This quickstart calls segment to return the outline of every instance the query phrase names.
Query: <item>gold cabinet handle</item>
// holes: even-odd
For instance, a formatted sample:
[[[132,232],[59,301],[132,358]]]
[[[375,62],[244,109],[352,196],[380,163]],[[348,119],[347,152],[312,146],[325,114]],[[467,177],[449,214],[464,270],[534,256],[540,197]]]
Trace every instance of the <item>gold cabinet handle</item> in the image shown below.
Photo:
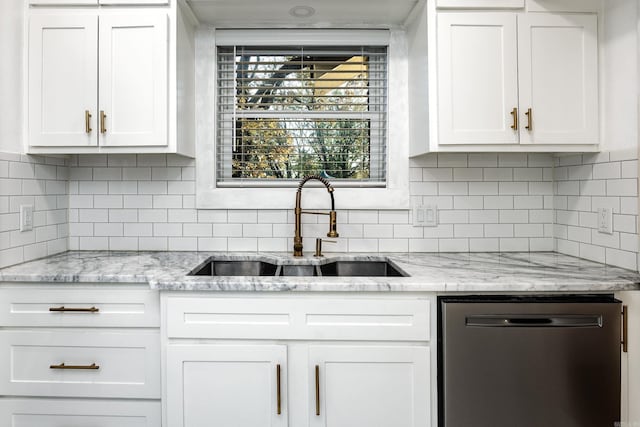
[[[622,336],[621,338],[622,350],[625,353],[629,352],[628,351],[628,308],[625,304],[622,308]]]
[[[106,125],[106,118],[107,116],[103,110],[101,110],[100,113],[100,132],[104,134],[105,133],[107,132]]]
[[[533,127],[532,126],[532,109],[530,108],[529,107],[527,111],[525,114],[527,117],[527,125],[525,128],[529,131],[531,131]]]
[[[277,398],[277,415],[281,415],[281,365],[277,363],[276,370],[276,378]]]
[[[319,365],[315,365],[315,398],[316,412],[316,416],[320,416],[320,394],[319,373]]]
[[[66,365],[65,363],[61,363],[57,365],[50,365],[50,369],[71,370],[96,370],[100,369],[100,366],[95,363],[93,363],[90,365]]]
[[[511,127],[511,129],[516,130],[518,130],[518,112],[517,108],[513,108],[513,109],[510,114],[511,114],[513,119],[513,123]]]
[[[99,308],[94,307],[86,308],[66,308],[65,306],[62,306],[58,307],[50,307],[49,310],[51,312],[86,312],[95,313],[99,312]]]
[[[91,120],[92,116],[89,110],[85,110],[85,131],[88,135],[89,134],[92,132],[91,124]]]

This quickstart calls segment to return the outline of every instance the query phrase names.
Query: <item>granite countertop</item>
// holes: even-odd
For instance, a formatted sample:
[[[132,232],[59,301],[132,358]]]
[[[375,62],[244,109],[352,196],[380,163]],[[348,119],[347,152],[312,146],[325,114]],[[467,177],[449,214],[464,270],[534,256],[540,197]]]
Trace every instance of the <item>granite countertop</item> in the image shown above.
[[[551,252],[523,253],[472,253],[352,254],[329,254],[324,258],[294,258],[287,253],[152,252],[69,251],[65,253],[10,267],[0,270],[0,282],[105,283],[149,284],[152,289],[164,290],[239,291],[423,291],[446,292],[528,292],[536,291],[555,292],[595,292],[629,290],[640,290],[640,275],[635,272]],[[408,273],[410,277],[246,277],[233,277],[187,276],[188,272],[212,256],[227,259],[258,259],[283,264],[325,263],[334,260],[354,259],[373,260],[387,259],[393,264]]]

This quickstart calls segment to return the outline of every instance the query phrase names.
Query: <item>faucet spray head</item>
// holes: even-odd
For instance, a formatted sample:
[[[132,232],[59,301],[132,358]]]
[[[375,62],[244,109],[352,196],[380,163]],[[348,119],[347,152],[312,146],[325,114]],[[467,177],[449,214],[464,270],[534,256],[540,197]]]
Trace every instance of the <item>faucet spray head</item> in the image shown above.
[[[327,237],[334,238],[336,238],[340,236],[337,232],[337,214],[335,210],[331,210],[329,214],[330,218],[329,224],[330,228],[328,234],[327,232]]]

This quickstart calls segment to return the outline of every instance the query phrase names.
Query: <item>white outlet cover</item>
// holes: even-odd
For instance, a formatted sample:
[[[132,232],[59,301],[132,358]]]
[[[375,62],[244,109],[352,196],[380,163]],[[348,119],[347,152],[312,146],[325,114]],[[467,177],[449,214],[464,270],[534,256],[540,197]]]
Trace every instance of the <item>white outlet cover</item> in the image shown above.
[[[613,232],[613,219],[612,208],[608,207],[603,208],[597,208],[597,225],[599,233],[612,234]]]
[[[31,231],[33,228],[33,205],[20,205],[20,231],[22,232],[27,231]]]

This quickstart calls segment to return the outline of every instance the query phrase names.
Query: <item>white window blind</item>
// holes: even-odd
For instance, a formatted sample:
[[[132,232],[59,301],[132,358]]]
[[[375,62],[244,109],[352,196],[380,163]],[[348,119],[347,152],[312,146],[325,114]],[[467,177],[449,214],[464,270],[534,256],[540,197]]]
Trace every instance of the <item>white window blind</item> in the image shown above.
[[[386,186],[387,46],[311,46],[303,47],[269,46],[217,46],[217,91],[216,178],[217,186],[282,186],[295,185],[303,176],[317,174],[326,177],[336,186]]]

